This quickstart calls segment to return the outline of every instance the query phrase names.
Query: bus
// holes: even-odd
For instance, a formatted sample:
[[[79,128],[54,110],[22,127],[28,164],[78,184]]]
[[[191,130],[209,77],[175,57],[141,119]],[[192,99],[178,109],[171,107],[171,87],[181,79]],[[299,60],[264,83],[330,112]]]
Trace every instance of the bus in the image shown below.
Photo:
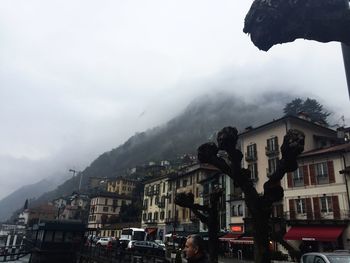
[[[132,240],[139,241],[143,241],[147,240],[147,234],[145,230],[141,228],[124,228],[121,233],[120,240],[126,240],[130,241]]]

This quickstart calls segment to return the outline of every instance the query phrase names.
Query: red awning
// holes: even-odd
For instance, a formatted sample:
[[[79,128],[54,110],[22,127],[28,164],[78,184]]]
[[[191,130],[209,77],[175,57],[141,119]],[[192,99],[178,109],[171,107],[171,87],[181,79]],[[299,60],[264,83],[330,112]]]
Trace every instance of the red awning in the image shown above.
[[[149,235],[153,235],[152,234],[157,232],[157,228],[146,228],[145,230]]]
[[[237,244],[245,244],[250,245],[254,244],[254,242],[253,237],[241,237],[243,238],[232,240],[230,240],[230,243]]]
[[[336,241],[337,239],[341,234],[345,228],[344,226],[294,226],[289,229],[289,231],[285,234],[284,239],[287,240],[294,240],[325,241]]]
[[[221,241],[230,241],[238,238],[240,235],[235,234],[231,233],[228,233],[218,239]]]

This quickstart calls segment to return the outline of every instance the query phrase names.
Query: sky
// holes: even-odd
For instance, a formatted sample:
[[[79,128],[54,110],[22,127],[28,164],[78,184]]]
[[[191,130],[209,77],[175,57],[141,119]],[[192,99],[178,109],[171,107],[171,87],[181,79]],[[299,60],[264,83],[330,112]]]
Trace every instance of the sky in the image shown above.
[[[266,91],[285,91],[300,96],[308,96],[318,100],[332,111],[334,119],[338,119],[343,115],[349,125],[349,97],[347,89],[340,44],[335,42],[326,44],[303,40],[276,46],[267,52],[259,51],[243,32],[244,18],[253,1],[211,0],[133,0],[129,1],[53,0],[3,0],[0,4],[0,199],[23,185],[33,183],[47,176],[69,176],[69,169],[82,170],[102,153],[116,147],[134,134],[163,123],[175,116],[191,101],[199,95],[225,91],[237,94],[247,100]]]

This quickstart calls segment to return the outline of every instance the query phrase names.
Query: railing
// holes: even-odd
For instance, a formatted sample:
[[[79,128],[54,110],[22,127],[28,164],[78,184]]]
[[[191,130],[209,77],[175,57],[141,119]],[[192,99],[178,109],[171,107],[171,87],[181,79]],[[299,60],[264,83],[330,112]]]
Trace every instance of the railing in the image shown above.
[[[5,262],[18,260],[23,257],[31,253],[32,253],[32,249],[33,247],[32,243],[28,242],[23,242],[22,244],[18,245],[0,246],[0,262]]]
[[[266,168],[266,176],[269,178],[272,176],[275,171],[270,171],[270,169],[268,168]]]
[[[158,220],[152,219],[147,219],[145,222],[145,224],[156,224]]]
[[[120,246],[103,247],[89,246],[83,246],[78,253],[77,257],[79,262],[89,262],[104,263],[108,262],[129,263],[163,263],[168,262],[165,256],[165,251],[148,249],[146,250],[138,250],[134,249],[130,250],[127,250]]]
[[[350,218],[350,211],[348,210],[341,210],[337,212],[336,211],[328,212],[318,212],[312,211],[313,212],[298,213],[296,212],[292,214],[291,215],[290,211],[284,213],[284,218],[287,220],[338,220],[349,220]]]
[[[243,198],[242,193],[236,193],[232,194],[229,194],[229,200],[231,201],[238,200],[242,200]]]
[[[279,155],[279,146],[277,145],[274,149],[268,148],[270,147],[265,147],[265,154],[268,156],[274,156]]]
[[[160,202],[156,205],[160,208],[165,208],[165,202]]]
[[[246,153],[245,156],[245,160],[248,162],[256,161],[257,159],[257,152],[254,152],[254,154],[250,154]]]

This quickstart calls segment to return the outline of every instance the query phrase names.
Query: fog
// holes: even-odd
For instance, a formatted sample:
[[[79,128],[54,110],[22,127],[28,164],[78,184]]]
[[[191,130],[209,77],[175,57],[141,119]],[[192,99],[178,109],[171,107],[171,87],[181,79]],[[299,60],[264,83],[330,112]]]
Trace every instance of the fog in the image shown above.
[[[269,52],[259,51],[242,31],[245,16],[252,1],[153,1],[31,1],[5,0],[0,3],[0,117],[1,121],[0,138],[0,199],[25,184],[32,183],[48,176],[67,176],[69,169],[82,170],[101,153],[121,144],[133,134],[164,123],[182,111],[190,101],[203,94],[211,94],[221,91],[228,91],[258,103],[266,91],[285,91],[297,96],[308,96],[318,100],[332,111],[335,120],[344,115],[349,124],[349,100],[341,52],[339,43],[324,44],[301,40],[273,47]]]

